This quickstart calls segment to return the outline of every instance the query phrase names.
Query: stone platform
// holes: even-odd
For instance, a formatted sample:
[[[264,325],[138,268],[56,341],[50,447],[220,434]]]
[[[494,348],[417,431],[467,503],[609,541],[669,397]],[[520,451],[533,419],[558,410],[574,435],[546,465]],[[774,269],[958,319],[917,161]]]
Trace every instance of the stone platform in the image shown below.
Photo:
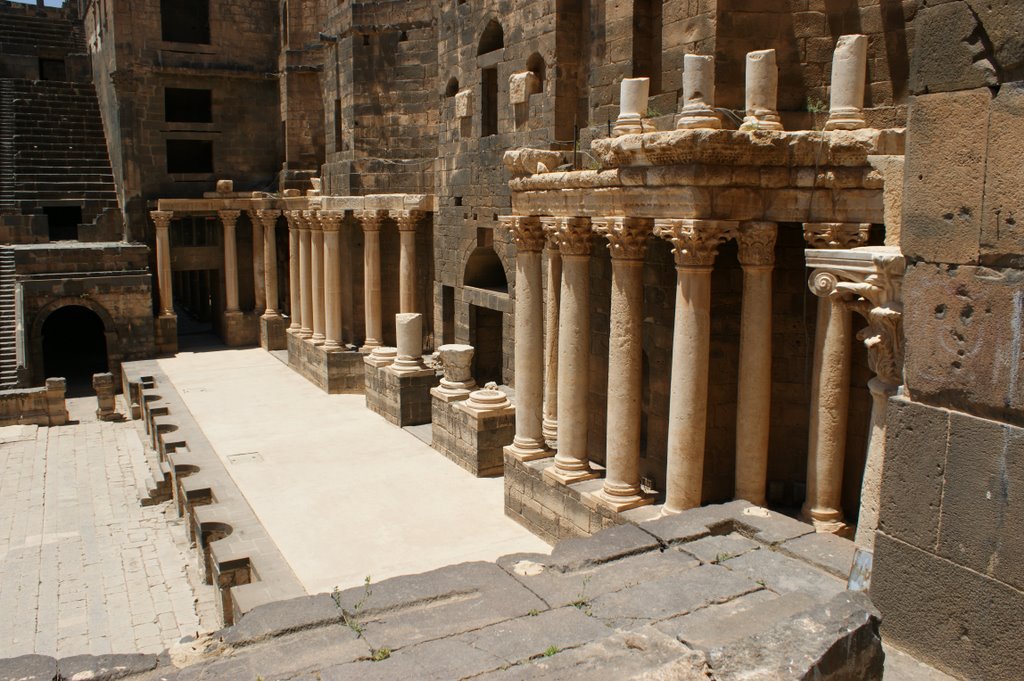
[[[258,607],[215,637],[181,645],[166,657],[124,660],[143,672],[124,677],[141,680],[316,679],[335,681],[347,679],[619,679],[648,678],[713,681],[757,679],[881,680],[884,657],[876,612],[864,594],[848,592],[838,570],[853,552],[850,541],[808,533],[807,525],[741,502],[699,509],[641,524],[613,527],[586,539],[564,541],[549,554],[513,554],[491,562],[464,563],[329,594],[303,597]],[[43,657],[0,662],[1,677],[54,678],[57,664]],[[62,662],[64,679],[78,670],[112,662],[89,658]],[[37,677],[25,673],[33,663],[44,671]]]
[[[329,394],[362,394],[364,390],[364,369],[363,360],[365,354],[351,350],[326,351],[322,345],[316,345],[291,333],[286,333],[289,366],[311,382]]]

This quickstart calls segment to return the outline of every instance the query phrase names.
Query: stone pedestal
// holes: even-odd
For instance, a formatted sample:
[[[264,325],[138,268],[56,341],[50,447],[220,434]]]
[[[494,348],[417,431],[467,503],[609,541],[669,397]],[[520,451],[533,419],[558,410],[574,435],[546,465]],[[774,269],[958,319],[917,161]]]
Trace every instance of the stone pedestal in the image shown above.
[[[121,414],[117,412],[115,400],[115,384],[113,374],[109,373],[93,374],[92,384],[96,393],[98,406],[96,413],[97,418],[102,421],[117,421],[123,418]]]
[[[770,49],[751,52],[747,54],[745,83],[746,89],[746,114],[740,130],[747,131],[756,131],[760,130],[781,131],[783,127],[777,110],[778,72],[775,49]]]
[[[713,56],[686,54],[684,58],[683,83],[683,106],[676,124],[677,129],[694,129],[703,128],[718,129],[722,127],[722,123],[714,109],[715,75],[715,64]]]
[[[365,355],[353,349],[341,348],[334,350],[327,349],[322,345],[317,345],[292,333],[284,333],[287,345],[289,366],[312,383],[329,394],[362,394],[364,390],[364,361]]]
[[[228,347],[237,347],[253,345],[257,343],[259,331],[256,314],[236,311],[224,312],[222,320],[222,340]]]
[[[259,317],[260,346],[268,351],[285,350],[288,346],[287,320],[279,315],[272,316],[265,314]]]
[[[393,366],[394,359],[376,351],[364,356],[365,395],[367,408],[379,414],[392,423],[400,427],[429,423],[431,419],[431,391],[437,381],[435,372],[431,369],[407,370],[395,370]]]
[[[163,354],[174,354],[178,351],[177,317],[173,314],[161,314],[155,320],[155,335],[157,351]]]
[[[432,446],[447,457],[477,477],[501,476],[504,470],[503,448],[513,441],[515,430],[515,409],[504,394],[495,390],[482,390],[471,393],[465,398],[459,399],[447,394],[440,388],[431,389],[433,435]]]
[[[864,35],[843,35],[838,40],[833,56],[829,118],[825,125],[825,130],[845,129],[849,130],[867,127],[863,112],[866,83],[866,73],[868,50],[868,37]]]

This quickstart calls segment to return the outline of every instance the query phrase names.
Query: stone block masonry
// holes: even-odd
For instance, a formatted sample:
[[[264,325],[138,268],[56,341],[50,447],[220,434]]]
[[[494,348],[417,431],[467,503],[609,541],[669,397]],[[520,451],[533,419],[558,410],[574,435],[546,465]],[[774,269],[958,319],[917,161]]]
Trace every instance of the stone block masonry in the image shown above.
[[[368,356],[365,360],[365,391],[367,408],[379,414],[392,423],[401,427],[431,423],[431,400],[430,391],[437,381],[436,373],[431,369],[409,372],[397,372],[389,365],[376,367]]]
[[[285,332],[288,353],[289,365],[315,385],[330,394],[344,393],[349,394],[360,394],[364,392],[364,369],[363,360],[366,354],[348,350],[327,351],[323,345],[315,345],[290,332]]]

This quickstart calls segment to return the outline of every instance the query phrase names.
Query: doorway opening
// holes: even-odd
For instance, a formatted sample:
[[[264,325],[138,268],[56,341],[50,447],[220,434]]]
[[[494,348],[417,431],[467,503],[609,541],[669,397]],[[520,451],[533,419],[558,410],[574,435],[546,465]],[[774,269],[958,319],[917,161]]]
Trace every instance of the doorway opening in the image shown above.
[[[79,396],[92,394],[92,374],[108,372],[109,368],[104,324],[98,315],[86,306],[70,305],[56,310],[47,317],[42,326],[42,342],[44,377],[63,377],[67,380],[67,396]]]
[[[481,386],[492,381],[498,384],[503,384],[503,312],[474,305],[470,305],[470,343],[475,349],[473,364],[473,376]]]

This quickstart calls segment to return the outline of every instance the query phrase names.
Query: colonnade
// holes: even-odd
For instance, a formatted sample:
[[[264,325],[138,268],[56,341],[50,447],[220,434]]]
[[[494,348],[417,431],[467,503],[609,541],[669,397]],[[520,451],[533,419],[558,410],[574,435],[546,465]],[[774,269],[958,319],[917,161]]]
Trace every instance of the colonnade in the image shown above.
[[[342,348],[343,311],[341,285],[341,228],[345,211],[311,210],[284,210],[289,226],[291,294],[292,315],[289,331],[329,351]],[[399,301],[401,313],[416,313],[416,231],[426,213],[414,210],[360,210],[353,213],[364,235],[363,266],[365,338],[361,350],[368,351],[383,344],[383,320],[381,296],[381,264],[380,231],[385,220],[394,218],[400,233]]]
[[[735,239],[743,275],[737,394],[735,496],[763,506],[766,502],[771,396],[772,332],[772,284],[777,226],[774,222],[690,219],[506,216],[501,219],[516,245],[516,437],[508,452],[522,461],[555,455],[544,476],[565,485],[598,476],[588,457],[590,321],[590,257],[595,247],[607,245],[611,258],[611,271],[605,475],[598,499],[617,512],[651,502],[640,486],[644,287],[642,273],[650,238],[670,241],[677,271],[671,370],[664,514],[700,506],[704,471],[710,350],[711,277],[720,244]],[[816,336],[808,462],[808,515],[822,531],[835,530],[826,521],[842,518],[837,496],[841,488],[849,381],[850,305],[826,296],[820,303]],[[847,249],[866,243],[870,225],[806,224],[805,237],[812,248]],[[542,252],[547,254],[547,281],[542,280]]]

